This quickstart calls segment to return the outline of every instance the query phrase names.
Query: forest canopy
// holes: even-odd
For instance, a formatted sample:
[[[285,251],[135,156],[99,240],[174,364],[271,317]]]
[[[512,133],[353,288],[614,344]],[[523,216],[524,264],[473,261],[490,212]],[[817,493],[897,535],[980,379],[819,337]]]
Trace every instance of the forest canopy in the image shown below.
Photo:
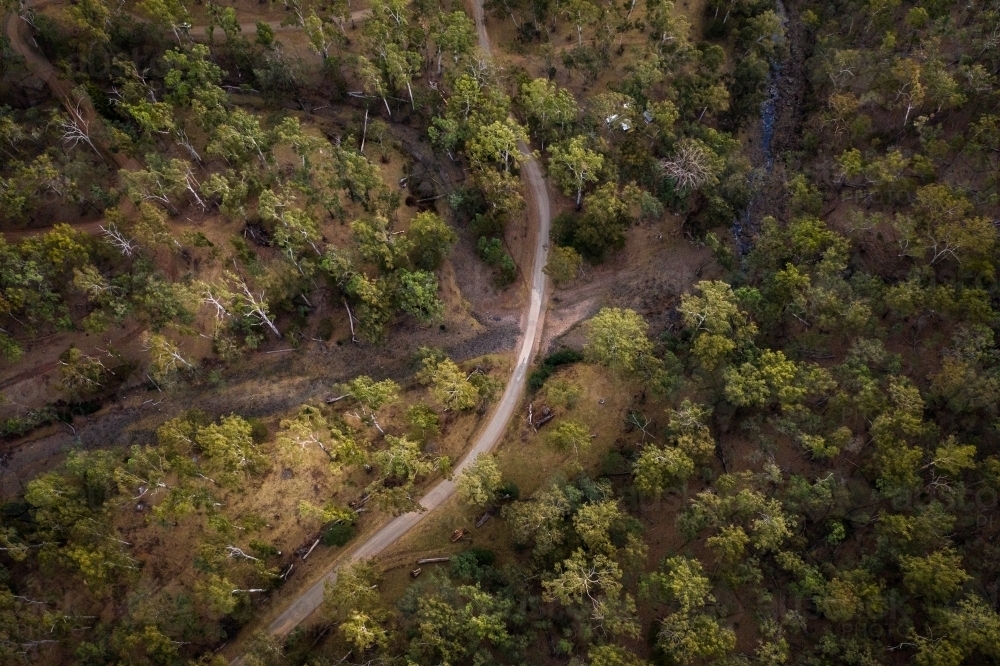
[[[0,399],[3,465],[40,440],[61,449],[4,495],[0,517],[0,662],[104,664],[294,664],[437,665],[444,664],[946,666],[1000,662],[996,503],[1000,488],[1000,382],[998,266],[1000,6],[993,2],[838,0],[822,3],[491,0],[482,5],[393,0],[275,3],[79,2],[7,3],[0,79],[0,365],[4,389],[38,380],[30,406],[11,390]],[[287,635],[269,635],[267,622],[331,570],[317,614]],[[374,560],[349,555],[391,519],[405,514],[425,521]],[[551,318],[530,368],[518,364],[522,300]],[[495,448],[473,449],[507,391],[524,389]],[[432,487],[455,494],[428,512],[420,501]],[[532,238],[551,195],[551,234]],[[532,256],[546,257],[543,283],[533,282]],[[83,431],[101,423],[104,440]]]

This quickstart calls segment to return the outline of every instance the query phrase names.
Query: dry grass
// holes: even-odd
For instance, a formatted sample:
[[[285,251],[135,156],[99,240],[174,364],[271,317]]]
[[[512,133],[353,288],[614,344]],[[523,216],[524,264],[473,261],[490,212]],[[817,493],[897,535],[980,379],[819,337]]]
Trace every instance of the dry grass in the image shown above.
[[[543,395],[526,397],[496,454],[505,481],[515,483],[524,499],[557,477],[573,478],[581,472],[593,477],[600,475],[604,456],[620,443],[621,429],[629,406],[634,399],[635,385],[611,376],[601,368],[584,364],[574,364],[553,374],[549,381],[565,381],[580,387],[581,393],[574,407],[554,406],[555,418],[536,433],[526,424],[527,408],[529,401],[539,410],[545,402]],[[497,552],[500,562],[509,561],[514,557],[511,539],[503,520],[496,516],[479,529],[474,529],[475,519],[483,513],[464,504],[456,497],[438,509],[398,542],[380,558],[387,576],[383,592],[386,600],[395,600],[405,590],[413,564],[417,558],[453,554],[474,546],[486,548]],[[587,424],[594,436],[591,446],[576,455],[572,452],[559,450],[546,441],[546,435],[561,419],[575,419]],[[470,530],[469,535],[454,545],[450,540],[453,531],[463,528]]]
[[[300,460],[292,462],[278,448],[274,441],[282,415],[275,415],[264,420],[271,434],[264,446],[272,460],[272,468],[260,477],[248,479],[244,487],[234,490],[210,487],[219,504],[218,511],[234,523],[251,516],[262,518],[267,525],[255,534],[237,531],[230,542],[246,550],[253,538],[269,543],[283,553],[268,564],[279,570],[294,562],[294,576],[268,600],[271,608],[294,596],[319,573],[325,570],[345,549],[318,547],[304,563],[292,551],[317,539],[321,524],[299,517],[298,506],[301,499],[320,505],[330,500],[341,506],[360,497],[374,476],[358,466],[339,472],[332,470],[325,455],[316,448],[305,450]],[[130,603],[136,604],[135,613],[154,612],[157,601],[167,594],[189,593],[201,576],[196,569],[195,556],[202,545],[209,542],[215,534],[204,513],[181,517],[174,526],[154,520],[148,509],[138,512],[133,502],[127,504],[112,518],[122,538],[135,545],[131,553],[142,563],[139,581],[132,587]],[[463,454],[484,420],[484,413],[443,414],[441,434],[425,446],[428,450],[457,459]],[[380,410],[380,421],[387,433],[406,434],[405,413],[408,406],[421,402],[434,404],[426,388],[412,384],[397,403]],[[357,426],[357,436],[369,450],[384,446],[376,430],[356,422],[352,407],[340,403],[333,406],[320,405],[330,420],[339,419]],[[356,543],[379,528],[389,517],[372,509],[359,518]],[[492,368],[499,377],[509,373],[509,358],[494,356],[465,363]],[[418,497],[439,479],[435,477],[424,479],[414,493]],[[109,600],[101,615],[113,616],[121,600]],[[41,579],[24,580],[25,590],[47,587]],[[71,605],[72,585],[68,585],[64,602]],[[282,471],[287,468],[294,469],[291,478],[284,478]],[[147,503],[156,504],[161,498],[147,498]]]

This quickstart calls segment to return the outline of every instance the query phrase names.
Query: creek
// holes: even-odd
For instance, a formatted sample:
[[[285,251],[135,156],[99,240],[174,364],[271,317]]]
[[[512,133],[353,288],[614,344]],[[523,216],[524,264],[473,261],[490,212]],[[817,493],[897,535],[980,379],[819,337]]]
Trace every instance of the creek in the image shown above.
[[[749,186],[753,194],[750,202],[739,217],[733,221],[732,232],[740,258],[744,257],[750,250],[761,220],[755,212],[759,212],[764,182],[772,175],[774,160],[772,144],[777,122],[777,111],[781,93],[779,83],[783,64],[779,61],[771,64],[766,85],[766,96],[761,106],[760,131],[760,151],[753,156],[754,166],[749,177]],[[787,14],[782,0],[775,0],[775,9],[783,27],[787,25]],[[781,39],[782,35],[774,35],[773,40]]]

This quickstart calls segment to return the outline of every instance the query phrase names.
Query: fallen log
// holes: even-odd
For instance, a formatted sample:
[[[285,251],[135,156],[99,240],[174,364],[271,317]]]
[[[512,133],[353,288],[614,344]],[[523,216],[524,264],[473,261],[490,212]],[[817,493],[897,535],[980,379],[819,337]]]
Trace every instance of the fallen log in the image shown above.
[[[549,415],[545,416],[537,421],[534,426],[535,430],[542,427],[543,425],[552,420],[555,416],[555,414],[551,413]]]
[[[316,539],[315,541],[309,549],[302,558],[303,561],[307,559],[309,555],[310,555],[320,542],[321,539]]]

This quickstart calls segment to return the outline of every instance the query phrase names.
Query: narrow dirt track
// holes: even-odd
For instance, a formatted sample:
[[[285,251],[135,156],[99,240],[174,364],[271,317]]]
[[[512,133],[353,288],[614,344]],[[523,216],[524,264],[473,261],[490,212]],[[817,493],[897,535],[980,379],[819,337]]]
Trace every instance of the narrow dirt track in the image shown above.
[[[89,127],[92,133],[102,123],[89,98],[75,99],[72,93],[74,88],[73,83],[62,78],[50,62],[29,44],[29,40],[34,41],[30,36],[28,23],[17,12],[7,12],[4,29],[12,50],[25,59],[25,67],[35,76],[43,80],[53,93],[60,100],[70,116]],[[140,170],[141,165],[135,160],[121,153],[111,151],[109,147],[101,143],[97,137],[92,134],[91,138],[103,157],[110,158],[120,169]],[[48,0],[38,0],[27,4],[28,8],[36,10],[48,4]]]
[[[500,441],[524,391],[527,373],[543,328],[546,300],[546,277],[543,271],[546,261],[551,218],[551,205],[545,180],[540,166],[527,147],[522,145],[521,150],[527,156],[520,171],[528,187],[528,209],[534,217],[536,235],[528,304],[522,319],[522,336],[520,340],[516,365],[501,400],[470,450],[453,471],[456,477],[480,455],[493,449]],[[393,544],[454,494],[456,487],[452,480],[443,480],[433,487],[419,502],[424,511],[407,513],[392,520],[338,562],[338,566],[377,556]],[[336,567],[324,573],[271,621],[267,632],[276,637],[285,637],[322,604],[326,584],[336,581]],[[491,43],[483,25],[482,0],[471,0],[481,49],[488,55],[492,54]],[[243,663],[239,656],[230,663],[236,665]]]

